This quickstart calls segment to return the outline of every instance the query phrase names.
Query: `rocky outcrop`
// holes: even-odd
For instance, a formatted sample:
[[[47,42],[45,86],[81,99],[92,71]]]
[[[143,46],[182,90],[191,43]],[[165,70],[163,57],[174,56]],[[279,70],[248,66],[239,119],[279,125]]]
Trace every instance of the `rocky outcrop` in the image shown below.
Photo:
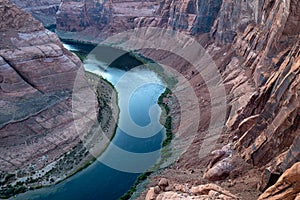
[[[160,26],[164,25],[171,28],[175,30],[179,30],[188,32],[193,34],[206,33],[210,32],[212,26],[219,12],[223,0],[212,0],[206,1],[198,0],[200,1],[190,0],[179,1],[175,0],[166,0],[162,2],[160,7],[158,11],[160,13],[161,19],[159,23]]]
[[[98,103],[95,94],[91,89],[85,77],[82,64],[78,57],[65,49],[55,34],[43,28],[42,24],[34,19],[27,13],[18,8],[7,0],[0,0],[0,33],[1,37],[0,44],[0,103],[1,107],[0,114],[0,149],[1,153],[0,160],[0,197],[7,197],[12,195],[16,192],[24,192],[31,186],[51,184],[62,179],[67,175],[82,166],[81,160],[88,162],[92,159],[83,145],[81,139],[87,135],[97,120]],[[84,92],[85,104],[76,109],[73,99],[74,94],[76,99],[82,97],[74,92]],[[114,99],[112,89],[105,92],[104,98]],[[103,127],[112,135],[115,126],[109,123],[111,128],[106,128],[108,119]],[[55,177],[51,177],[55,170],[59,172]],[[72,156],[65,153],[72,151],[76,156]],[[110,116],[106,114],[102,119],[106,119]],[[102,88],[109,84],[101,83]],[[97,92],[101,96],[101,89]],[[83,116],[88,115],[89,120]],[[110,105],[114,102],[106,102]],[[76,82],[77,87],[73,87]]]
[[[225,200],[229,199],[233,200],[237,200],[238,198],[234,195],[232,194],[228,191],[222,188],[217,185],[213,184],[200,185],[189,188],[188,188],[184,185],[177,184],[171,185],[167,188],[162,188],[159,184],[155,187],[151,187],[148,191],[145,200],[176,200],[174,199],[189,200],[191,199],[200,200],[208,199]]]
[[[60,6],[56,17],[57,19],[57,26],[58,34],[62,37],[74,37],[80,40],[92,41],[96,38],[103,39],[113,34],[131,29],[142,23],[148,25],[155,22],[155,11],[160,3],[156,0],[146,1],[135,0],[129,1],[108,1],[80,0],[63,0]],[[77,35],[80,35],[81,40],[76,35],[68,32],[76,32]]]
[[[70,112],[70,95],[77,72],[82,66],[80,60],[71,53],[64,49],[56,35],[44,29],[41,24],[26,13],[5,0],[2,0],[0,9],[1,21],[0,25],[1,37],[0,51],[1,73],[1,126],[1,170],[5,172],[11,171],[22,168],[31,163],[35,163],[47,152],[51,153],[46,160],[37,162],[42,165],[52,160],[59,155],[63,153],[57,146],[63,148],[70,148],[78,142],[75,135],[72,134],[72,115]]]
[[[299,151],[294,147],[298,144],[299,130],[299,65],[299,44],[300,40],[299,36],[300,30],[290,23],[298,24],[300,21],[300,14],[299,16],[300,5],[298,1],[291,0],[289,1],[265,1],[263,5],[263,12],[258,14],[257,23],[251,23],[246,27],[244,32],[238,32],[238,36],[235,38],[234,45],[238,56],[245,60],[240,64],[251,71],[250,74],[253,80],[252,84],[256,88],[254,93],[244,106],[237,110],[237,114],[232,116],[228,123],[229,130],[234,131],[239,138],[235,146],[246,160],[256,166],[263,167],[266,169],[260,188],[262,191],[271,184],[273,178],[277,177],[299,160]]]
[[[225,143],[233,142],[234,156],[230,160],[230,168],[226,167],[228,162],[222,163],[225,153],[219,150],[212,152],[211,158],[200,160],[196,159],[203,136],[196,137],[190,148],[182,155],[175,164],[164,172],[162,176],[168,176],[180,183],[206,182],[198,176],[203,176],[210,181],[214,181],[226,178],[222,183],[244,199],[252,198],[260,178],[259,189],[263,191],[275,184],[279,177],[295,163],[299,161],[299,123],[300,91],[299,86],[300,32],[299,28],[300,18],[300,2],[296,0],[252,0],[238,1],[224,0],[221,6],[219,14],[212,28],[211,34],[213,41],[207,40],[203,42],[204,35],[198,37],[199,41],[205,46],[219,68],[223,78],[223,83],[226,88],[228,102],[228,116],[225,130],[216,148],[219,149]],[[185,75],[192,71],[191,66],[184,65],[177,61],[175,67],[181,74]],[[188,80],[192,83],[203,84],[202,80],[195,76]],[[202,94],[202,99],[206,92],[194,84],[194,90]],[[165,55],[164,60],[172,60],[172,56]],[[239,155],[251,165],[246,164],[240,160]],[[251,191],[249,195],[240,191]],[[198,135],[205,134],[201,129]],[[150,179],[154,182],[156,177]],[[169,7],[165,6],[166,12]],[[168,12],[173,12],[171,8]],[[153,55],[149,53],[145,55]],[[224,172],[224,176],[220,174]]]
[[[276,183],[264,192],[258,199],[259,200],[293,200],[297,198],[299,196],[300,192],[300,186],[299,182],[300,178],[300,163],[296,163],[281,176]]]
[[[27,1],[21,0],[13,0],[11,1],[19,7],[30,13],[34,18],[43,23],[44,26],[48,26],[57,24],[56,23],[56,13],[61,2],[61,0],[25,0]]]
[[[220,149],[216,150],[212,152],[210,156],[212,157],[209,164],[207,172],[205,172],[204,177],[206,179],[212,181],[222,180],[229,176],[229,175],[233,168],[232,158],[231,158],[233,153],[231,149],[230,144],[229,144]]]

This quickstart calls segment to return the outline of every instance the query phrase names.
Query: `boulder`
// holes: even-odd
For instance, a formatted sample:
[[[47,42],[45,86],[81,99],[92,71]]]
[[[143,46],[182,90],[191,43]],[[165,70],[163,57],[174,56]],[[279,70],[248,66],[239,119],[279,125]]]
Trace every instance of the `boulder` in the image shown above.
[[[155,192],[155,188],[153,187],[152,187],[148,190],[145,200],[154,200],[156,196]]]
[[[158,186],[161,186],[159,187],[164,188],[168,186],[169,184],[167,179],[166,178],[162,178],[162,180],[161,178],[158,184]]]
[[[194,195],[216,195],[217,193],[222,194],[233,199],[239,199],[234,195],[232,194],[228,191],[224,189],[217,185],[213,184],[205,184],[207,185],[203,185],[195,186],[190,189],[190,193]]]
[[[294,164],[291,168],[285,171],[274,185],[267,189],[258,199],[259,200],[293,200],[297,198],[295,197],[299,198],[300,188],[300,162]]]

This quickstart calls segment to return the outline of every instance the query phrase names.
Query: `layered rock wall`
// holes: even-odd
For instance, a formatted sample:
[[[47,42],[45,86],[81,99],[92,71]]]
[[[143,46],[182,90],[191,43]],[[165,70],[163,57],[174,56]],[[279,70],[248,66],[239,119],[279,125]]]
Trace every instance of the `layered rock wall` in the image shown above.
[[[7,178],[8,174],[12,174],[14,178],[18,177],[27,176],[56,160],[64,154],[69,151],[80,142],[79,135],[90,129],[91,121],[85,121],[78,117],[74,117],[72,110],[72,93],[74,86],[75,79],[79,81],[83,90],[90,91],[89,86],[85,80],[82,63],[76,56],[65,49],[55,34],[43,28],[42,24],[31,17],[31,15],[23,11],[12,4],[7,0],[0,0],[0,33],[1,37],[0,44],[0,103],[1,107],[0,114],[0,152],[1,150],[0,166],[1,188],[11,180]],[[80,130],[75,127],[75,121],[81,124]],[[95,120],[97,120],[97,115],[90,115]],[[95,94],[89,97],[96,100]]]
[[[179,1],[175,0],[166,0],[162,2],[158,11],[160,13],[161,19],[159,23],[160,26],[164,25],[171,28],[175,30],[180,30],[189,32],[193,34],[205,33],[209,32],[217,16],[221,6],[223,0],[212,0],[206,1],[198,0],[200,1],[190,0]]]
[[[232,190],[239,192],[242,199],[254,199],[255,197],[240,193],[243,183],[248,185],[259,182],[253,181],[248,177],[258,177],[260,181],[258,188],[263,191],[275,183],[280,176],[295,163],[299,161],[299,137],[300,125],[299,105],[300,54],[299,50],[300,36],[300,2],[296,0],[262,0],[228,1],[224,0],[211,31],[212,43],[208,39],[204,43],[200,37],[199,41],[204,44],[220,69],[227,92],[228,104],[228,118],[224,135],[230,138],[228,142],[232,142],[233,150],[251,165],[255,172],[248,172],[249,169],[234,157],[232,163],[235,168],[232,173],[228,173],[230,178],[227,182]],[[164,175],[178,181],[184,182],[182,177],[177,176],[175,172],[188,173],[187,170],[193,169],[194,173],[201,171],[201,163],[206,162],[204,158],[203,162],[194,160],[201,144],[201,137],[194,140],[194,144],[182,155],[175,165],[166,170]],[[177,30],[187,30],[190,34],[193,29],[188,30],[186,25],[182,26],[184,17],[174,17],[171,24],[170,16],[174,16],[174,1],[168,1],[161,10],[165,25],[174,24],[173,28],[176,29],[175,24],[179,24]],[[209,176],[214,180],[224,179],[221,163],[211,159],[208,166],[213,168],[207,172],[217,171]],[[191,184],[191,179],[201,181],[192,174],[184,176],[187,184]],[[176,69],[180,67],[180,73],[185,74],[190,71],[189,67],[185,68],[176,62]],[[280,182],[270,190],[274,195],[278,189]],[[234,185],[231,178],[241,181],[241,184]],[[178,5],[188,5],[183,1],[177,1]],[[252,185],[252,189],[256,190],[256,185]],[[152,186],[155,184],[154,175]],[[300,192],[297,188],[295,195]],[[199,129],[199,136],[203,133]],[[222,143],[227,139],[222,138]],[[293,184],[298,185],[296,180]],[[202,83],[199,78],[198,83]],[[187,14],[186,9],[183,13]],[[215,166],[219,167],[216,171]],[[254,194],[254,190],[250,194]]]
[[[82,31],[88,27],[93,27],[99,29],[101,29],[110,22],[111,18],[111,14],[109,1],[100,2],[92,0],[76,0],[78,1],[63,0],[60,5],[58,12],[56,16],[57,22],[57,29],[65,31],[78,32]]]
[[[12,0],[12,2],[21,8],[32,14],[33,17],[41,22],[46,26],[52,25],[56,24],[56,13],[61,2],[61,0],[25,0],[27,1],[21,0]]]

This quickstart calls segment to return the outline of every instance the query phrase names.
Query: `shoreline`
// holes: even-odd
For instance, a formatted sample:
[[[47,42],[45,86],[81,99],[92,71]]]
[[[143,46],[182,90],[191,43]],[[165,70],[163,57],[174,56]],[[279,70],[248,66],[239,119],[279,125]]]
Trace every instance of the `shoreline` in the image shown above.
[[[167,132],[163,141],[162,142],[162,146],[160,150],[161,152],[160,159],[149,169],[145,172],[139,175],[131,188],[118,199],[120,200],[124,200],[135,199],[139,197],[141,193],[145,190],[146,185],[148,182],[148,178],[152,176],[153,174],[157,173],[161,170],[168,166],[163,167],[164,165],[168,163],[167,160],[170,156],[171,158],[170,149],[172,140],[174,137],[174,132],[175,128],[173,125],[172,118],[173,116],[170,109],[172,109],[172,108],[168,106],[167,101],[164,101],[165,99],[174,98],[173,93],[169,90],[171,89],[166,88],[165,90],[160,96],[157,103],[161,107],[162,111],[160,118],[161,124],[165,127],[166,131]],[[170,121],[168,119],[169,117]]]
[[[161,66],[155,63],[155,65],[146,64],[147,68],[148,68],[154,72],[164,81],[167,86],[166,90],[160,96],[158,100],[158,105],[162,108],[161,118],[161,123],[169,132],[169,138],[167,134],[162,143],[161,154],[161,158],[150,169],[143,173],[139,175],[134,183],[130,189],[119,198],[119,200],[126,200],[138,195],[145,190],[145,186],[143,186],[145,182],[152,174],[157,172],[160,170],[160,166],[162,166],[166,163],[167,165],[167,158],[171,157],[170,152],[170,147],[173,137],[173,130],[171,126],[172,122],[172,117],[173,117],[171,113],[169,113],[171,108],[167,104],[159,100],[164,98],[169,95],[172,96],[172,91],[167,91],[168,87],[173,89],[177,83],[177,79],[161,71]],[[73,38],[72,39],[68,38],[61,38],[61,35],[58,34],[60,40],[70,44],[85,45],[97,46],[97,44],[91,41],[77,40]],[[130,52],[130,56],[134,58],[143,63],[146,63],[152,61],[141,53],[137,52]],[[78,171],[62,180],[55,184],[57,184],[71,177],[71,176],[84,169],[94,162],[96,158],[88,162]],[[167,125],[167,115],[171,118],[169,125]],[[112,87],[115,88],[111,83],[104,79],[104,81]],[[116,125],[113,135],[111,139],[114,137],[117,127]],[[86,71],[86,73],[95,75],[99,77],[99,76],[90,72]],[[72,51],[71,52],[76,54],[78,56],[76,52]],[[143,191],[137,191],[141,189]],[[106,148],[102,151],[104,152]],[[116,90],[116,94],[118,94]],[[118,98],[116,101],[118,102]]]
[[[0,198],[7,199],[13,199],[18,194],[25,193],[34,190],[53,186],[58,184],[68,179],[74,175],[78,173],[89,166],[96,161],[98,156],[99,156],[105,151],[109,144],[110,143],[106,144],[104,148],[99,153],[96,157],[90,154],[88,150],[80,139],[79,139],[78,143],[72,147],[70,151],[65,152],[62,156],[37,171],[33,174],[29,174],[18,178],[9,182],[2,187],[1,192]],[[96,74],[90,73],[92,72],[85,71],[86,78],[89,83],[91,88],[99,85],[97,84],[93,86],[88,79],[91,77],[101,82],[106,88],[103,92],[112,93],[111,103],[112,107],[107,106],[106,111],[99,110],[98,115],[103,115],[107,114],[107,110],[111,109],[111,117],[117,121],[119,116],[118,98],[118,94],[113,85],[106,80]],[[110,129],[108,131],[104,131],[103,134],[108,135],[110,142],[115,135],[117,127],[117,122],[112,121],[108,121]],[[98,122],[94,124],[88,132],[87,135],[93,134],[93,130],[94,132]],[[99,102],[99,96],[97,96],[99,107],[102,102]],[[65,164],[71,161],[73,161],[72,164]],[[16,175],[12,176],[10,177],[16,177]],[[75,165],[74,162],[78,162]]]
[[[162,142],[161,153],[161,158],[150,169],[143,173],[139,175],[134,183],[129,190],[122,195],[118,200],[126,200],[130,199],[134,196],[138,197],[141,192],[145,189],[144,184],[150,176],[154,173],[158,172],[161,168],[165,168],[164,165],[168,165],[168,158],[171,157],[171,144],[173,137],[175,128],[172,128],[172,118],[175,112],[169,112],[172,108],[168,106],[167,102],[164,102],[164,98],[168,99],[174,96],[169,88],[173,89],[177,83],[177,79],[169,75],[164,72],[162,67],[155,63],[150,62],[153,61],[139,52],[129,52],[130,56],[139,61],[146,64],[145,66],[157,74],[163,81],[167,85],[166,89],[160,96],[157,103],[161,107],[162,111],[160,118],[161,123],[166,129],[166,136]],[[97,45],[91,42],[78,41],[74,39],[65,39],[59,38],[67,43],[75,44],[80,45]],[[109,81],[108,84],[113,86]],[[137,191],[141,189],[142,191]]]

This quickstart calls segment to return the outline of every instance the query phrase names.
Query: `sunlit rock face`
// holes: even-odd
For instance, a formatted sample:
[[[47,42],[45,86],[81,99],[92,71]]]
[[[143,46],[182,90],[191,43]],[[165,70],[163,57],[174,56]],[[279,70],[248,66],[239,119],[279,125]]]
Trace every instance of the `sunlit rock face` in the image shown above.
[[[300,3],[296,0],[278,1],[280,0],[249,1],[224,1],[218,18],[212,31],[217,44],[222,44],[231,43],[237,58],[241,60],[237,63],[236,68],[243,68],[248,78],[247,84],[242,84],[231,91],[231,95],[237,96],[239,88],[249,92],[246,88],[253,88],[252,93],[246,101],[243,100],[247,93],[232,101],[232,105],[231,116],[227,123],[229,130],[239,138],[235,146],[236,149],[248,162],[265,170],[260,185],[260,189],[262,190],[274,183],[274,177],[277,177],[290,167],[300,159],[299,148],[295,148],[299,143],[299,101],[299,81],[300,51],[299,44],[300,40],[299,36],[300,30],[299,26],[300,22]],[[226,66],[227,69],[231,68],[234,61],[231,64]],[[241,80],[242,73],[235,78]]]

